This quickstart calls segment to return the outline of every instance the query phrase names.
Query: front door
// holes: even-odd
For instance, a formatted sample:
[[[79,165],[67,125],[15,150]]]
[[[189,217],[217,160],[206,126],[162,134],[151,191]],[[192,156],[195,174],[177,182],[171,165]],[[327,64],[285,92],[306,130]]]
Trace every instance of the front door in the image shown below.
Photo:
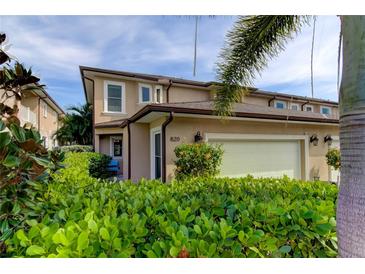
[[[158,128],[159,129],[155,129],[151,130],[151,178],[154,179],[159,179],[161,178],[162,160],[161,139],[161,130]]]

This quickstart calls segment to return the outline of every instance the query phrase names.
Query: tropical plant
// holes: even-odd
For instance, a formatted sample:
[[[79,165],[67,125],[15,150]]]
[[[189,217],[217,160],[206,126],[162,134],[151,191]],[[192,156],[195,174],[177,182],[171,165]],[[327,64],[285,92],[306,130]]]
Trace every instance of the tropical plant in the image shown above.
[[[0,50],[0,58],[1,62],[7,62],[0,71],[0,89],[1,93],[0,106],[0,245],[3,245],[2,241],[11,236],[14,229],[22,224],[32,203],[33,191],[33,182],[45,179],[50,171],[57,170],[60,166],[58,161],[63,160],[63,154],[61,153],[47,151],[42,145],[42,141],[39,133],[29,122],[22,126],[17,116],[18,112],[18,105],[24,95],[38,89],[45,87],[39,84],[39,79],[33,75],[31,69],[27,69],[21,64],[16,61],[13,65],[10,58],[4,51]],[[6,35],[0,33],[0,44],[5,41]]]
[[[206,143],[198,143],[194,144],[182,144],[176,147],[174,151],[177,159],[175,161],[176,168],[175,171],[175,176],[177,180],[185,179],[189,177],[204,176],[214,176],[219,174],[219,168],[222,161],[223,151],[222,147],[218,145],[214,145]]]
[[[92,144],[92,106],[87,103],[81,106],[73,106],[68,108],[68,112],[65,116],[62,121],[62,126],[56,131],[55,136],[58,141],[61,145],[69,145],[73,144],[84,145],[88,145]]]
[[[339,16],[341,23],[340,41],[343,40],[343,68],[339,99],[340,119],[340,148],[342,157],[341,170],[341,181],[337,214],[338,222],[339,254],[343,257],[365,257],[365,235],[362,231],[365,224],[365,210],[363,201],[365,197],[365,165],[363,159],[365,159],[365,151],[362,147],[365,141],[365,68],[364,64],[365,60],[365,16]],[[256,74],[260,72],[267,64],[270,59],[277,56],[280,51],[284,50],[285,43],[309,21],[307,16],[243,16],[238,19],[233,28],[227,35],[228,45],[223,49],[220,61],[218,63],[218,78],[224,83],[217,87],[217,93],[215,105],[217,112],[223,115],[230,114],[233,103],[238,101],[244,87],[250,86]]]
[[[210,257],[337,257],[335,209],[338,187],[322,182],[308,183],[287,178],[277,179],[256,179],[249,177],[236,179],[222,178],[196,178],[164,184],[157,180],[143,180],[136,184],[129,181],[110,183],[90,177],[88,173],[88,163],[96,153],[68,153],[64,163],[66,167],[53,176],[53,180],[37,201],[45,212],[43,216],[34,216],[28,219],[29,228],[20,227],[11,238],[7,240],[7,257]]]
[[[330,148],[326,154],[326,156],[327,164],[332,167],[336,170],[338,170],[339,169],[341,165],[340,162],[341,160],[340,153],[339,149],[335,148]]]

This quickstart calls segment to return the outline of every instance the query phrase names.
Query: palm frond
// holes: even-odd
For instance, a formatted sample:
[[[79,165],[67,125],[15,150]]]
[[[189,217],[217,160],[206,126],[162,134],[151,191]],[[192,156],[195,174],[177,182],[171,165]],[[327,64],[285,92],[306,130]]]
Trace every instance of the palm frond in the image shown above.
[[[247,91],[247,87],[251,86],[256,75],[260,73],[267,65],[270,59],[277,56],[284,48],[288,40],[293,38],[294,34],[300,31],[301,27],[309,21],[307,16],[241,16],[234,25],[232,30],[226,35],[227,42],[221,53],[217,66],[217,70],[218,80],[223,84],[216,87],[215,109],[218,115],[225,116],[231,114],[233,103],[238,102],[243,94]]]

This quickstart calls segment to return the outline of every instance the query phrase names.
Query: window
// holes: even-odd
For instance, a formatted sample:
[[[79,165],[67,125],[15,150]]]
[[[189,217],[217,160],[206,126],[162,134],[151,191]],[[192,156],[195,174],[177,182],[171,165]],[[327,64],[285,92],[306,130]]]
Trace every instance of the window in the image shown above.
[[[282,101],[275,101],[275,108],[282,109],[286,109],[286,102]]]
[[[124,83],[120,82],[105,81],[104,86],[104,110],[105,112],[116,113],[124,113],[125,111],[125,87]]]
[[[42,140],[43,138],[43,144],[45,148],[48,148],[48,140],[46,136],[43,136]]]
[[[331,108],[329,107],[321,106],[320,109],[321,113],[325,115],[330,115],[331,113]]]
[[[139,86],[139,102],[142,103],[150,103],[152,100],[151,96],[152,94],[152,89],[151,85],[141,84]]]
[[[294,104],[293,102],[290,106],[291,110],[295,110],[296,111],[300,110],[299,104]]]
[[[120,137],[111,137],[111,156],[114,157],[122,157],[122,138]]]
[[[47,118],[48,106],[44,101],[43,104],[43,117]]]
[[[156,103],[162,103],[163,99],[162,95],[163,91],[162,86],[156,86],[155,89],[155,94],[154,98],[155,96],[154,101]]]
[[[313,112],[313,106],[309,105],[305,105],[304,108],[305,111],[309,112]]]

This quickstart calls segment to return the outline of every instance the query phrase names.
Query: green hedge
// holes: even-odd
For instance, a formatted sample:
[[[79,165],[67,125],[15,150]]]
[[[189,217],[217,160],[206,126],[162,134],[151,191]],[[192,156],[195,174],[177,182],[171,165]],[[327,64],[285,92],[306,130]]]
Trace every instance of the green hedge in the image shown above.
[[[53,150],[65,152],[91,152],[93,151],[93,147],[89,145],[68,145],[70,146],[65,146],[55,147]]]
[[[95,178],[106,179],[107,179],[112,176],[112,173],[107,169],[109,164],[112,159],[112,157],[108,155],[102,154],[98,154],[96,155],[90,159],[89,164],[89,175]]]
[[[182,144],[176,147],[174,151],[176,156],[175,164],[176,166],[175,175],[176,179],[181,180],[199,176],[205,177],[203,176],[213,177],[219,174],[220,170],[219,169],[222,161],[223,151],[222,147],[219,145],[214,145],[206,143],[196,143],[192,144]]]
[[[250,177],[239,179],[210,179],[198,178],[164,185],[159,181],[141,181],[138,185],[130,182],[116,183],[105,182],[89,177],[87,170],[87,161],[94,155],[85,153],[70,153],[65,163],[68,167],[55,176],[55,182],[50,184],[43,198],[38,200],[47,212],[42,219],[31,219],[27,221],[30,229],[18,230],[12,238],[6,241],[8,256],[43,257],[207,257],[337,257],[335,209],[337,190],[335,186],[320,182],[310,183],[297,181],[286,178],[280,180],[270,179],[254,179]]]

